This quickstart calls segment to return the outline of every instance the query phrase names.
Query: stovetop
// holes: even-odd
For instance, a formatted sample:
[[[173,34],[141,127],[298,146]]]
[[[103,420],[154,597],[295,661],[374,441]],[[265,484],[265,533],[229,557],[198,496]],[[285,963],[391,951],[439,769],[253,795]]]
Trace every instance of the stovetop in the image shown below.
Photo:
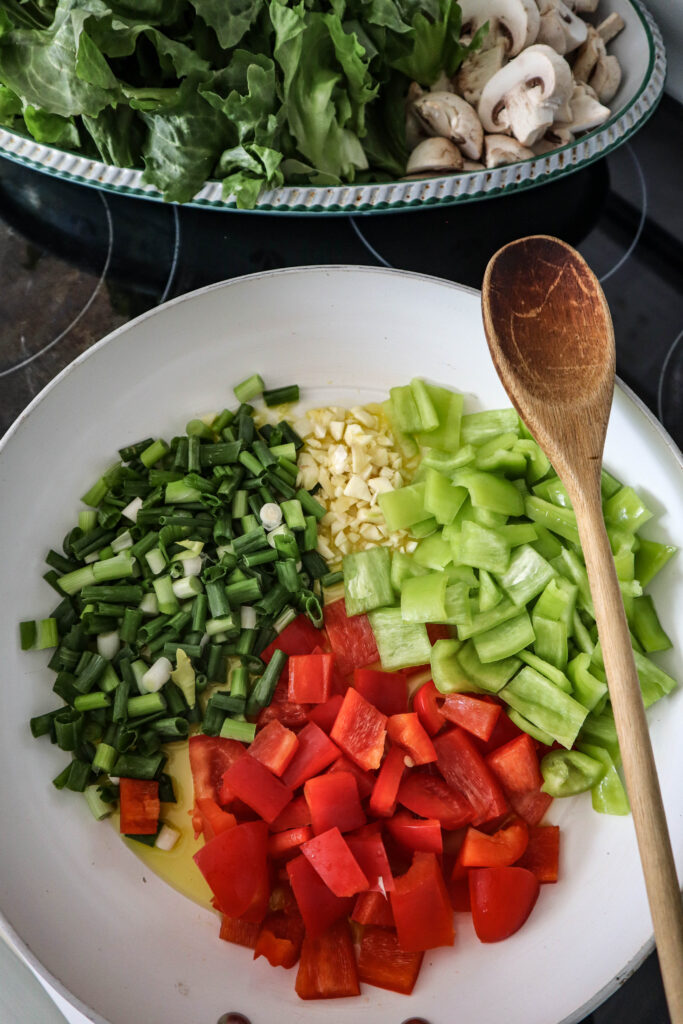
[[[262,270],[313,264],[379,265],[421,272],[479,287],[488,258],[504,243],[525,234],[555,234],[577,247],[600,278],[612,312],[617,342],[617,372],[663,423],[680,448],[683,444],[683,209],[680,199],[679,148],[683,125],[683,107],[667,96],[639,135],[605,159],[536,190],[456,206],[409,212],[330,217],[231,213],[172,206],[130,198],[64,182],[0,159],[0,433],[4,432],[35,395],[78,354],[128,320],[170,298],[217,281]],[[656,956],[652,954],[635,974],[582,1024],[667,1024],[668,1018]]]

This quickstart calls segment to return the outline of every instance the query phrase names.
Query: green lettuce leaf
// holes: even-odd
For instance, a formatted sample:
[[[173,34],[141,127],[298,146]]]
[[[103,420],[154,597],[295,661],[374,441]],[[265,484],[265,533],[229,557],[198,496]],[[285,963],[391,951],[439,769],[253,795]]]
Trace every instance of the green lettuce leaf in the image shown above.
[[[6,86],[0,85],[0,124],[10,127],[13,127],[15,120],[21,117],[22,113],[23,105],[20,97]]]
[[[200,85],[199,90],[211,105],[222,112],[235,131],[236,139],[243,144],[250,142],[269,148],[279,148],[279,134],[284,115],[278,97],[275,65],[271,58],[241,50],[235,50],[229,67],[216,74],[211,81]]]
[[[280,166],[282,154],[274,150],[254,144],[246,146],[238,146],[224,152],[220,159],[217,170],[218,176],[223,178],[223,194],[226,199],[235,198],[238,208],[243,209],[252,209],[262,190],[278,187],[283,184],[284,179]]]
[[[303,2],[291,8],[278,0],[271,0],[270,13],[275,32],[274,57],[283,74],[282,97],[286,120],[301,156],[324,174],[353,181],[356,170],[367,168],[367,161],[358,133],[364,126],[364,106],[374,95],[369,72],[362,58],[360,45],[350,36],[351,44],[345,43],[340,36],[344,31],[338,15],[306,12]]]
[[[48,145],[52,145],[69,149],[78,149],[80,145],[80,138],[78,130],[72,118],[65,118],[27,105],[23,111],[24,123],[29,132],[36,141]]]
[[[120,95],[117,83],[106,87],[84,80],[79,72],[79,56],[87,18],[84,11],[79,10],[78,0],[60,0],[52,23],[48,29],[15,29],[0,35],[0,82],[22,97],[25,104],[66,118],[81,114],[96,115],[106,106],[117,100]],[[82,67],[91,67],[91,52],[87,43],[83,43]]]
[[[161,190],[166,200],[180,203],[190,201],[211,175],[215,165],[228,140],[230,127],[224,116],[209,103],[199,92],[196,81],[187,78],[178,89],[175,102],[157,111],[140,112],[140,116],[147,129],[147,136],[142,148],[144,167],[143,180]]]
[[[240,43],[266,5],[265,0],[192,0],[193,5],[198,14],[215,32],[221,46],[225,49],[230,49]]]
[[[134,167],[140,163],[143,137],[143,126],[134,109],[125,105],[119,105],[115,108],[107,108],[95,117],[83,116],[83,124],[100,158],[104,163],[120,167]]]
[[[407,160],[404,101],[411,78],[430,86],[443,70],[452,75],[469,49],[459,44],[460,10],[456,0],[1,0],[0,5],[0,122],[53,146],[99,155],[108,164],[143,167],[143,179],[159,188],[167,200],[182,202],[191,199],[209,177],[217,175],[242,209],[254,206],[261,190],[287,183],[325,185],[401,177]],[[481,45],[480,33],[471,48]]]

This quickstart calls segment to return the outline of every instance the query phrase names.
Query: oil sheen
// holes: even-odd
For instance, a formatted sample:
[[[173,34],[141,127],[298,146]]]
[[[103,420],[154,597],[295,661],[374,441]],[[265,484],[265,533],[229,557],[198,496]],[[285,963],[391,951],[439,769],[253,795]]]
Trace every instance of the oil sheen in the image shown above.
[[[211,909],[211,892],[192,857],[203,845],[203,839],[195,840],[192,826],[193,786],[189,760],[188,743],[184,741],[165,745],[168,758],[165,770],[173,779],[177,803],[162,804],[162,817],[165,822],[179,831],[180,836],[172,850],[162,851],[132,840],[124,839],[125,843],[146,866],[181,893],[202,906]],[[115,818],[118,830],[118,814]]]

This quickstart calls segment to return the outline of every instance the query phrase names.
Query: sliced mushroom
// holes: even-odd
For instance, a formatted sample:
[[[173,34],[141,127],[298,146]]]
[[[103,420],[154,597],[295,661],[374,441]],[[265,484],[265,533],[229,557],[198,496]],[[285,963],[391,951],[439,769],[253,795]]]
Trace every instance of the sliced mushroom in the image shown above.
[[[537,38],[537,43],[545,43],[550,46],[558,53],[563,55],[576,49],[584,43],[587,37],[587,25],[582,19],[576,16],[562,0],[538,0],[541,13],[539,31]]]
[[[606,45],[613,39],[625,28],[625,22],[622,16],[617,12],[613,12],[598,25],[597,24],[596,30]]]
[[[414,109],[429,134],[449,139],[456,144],[467,158],[475,160],[481,156],[483,141],[483,128],[475,109],[460,96],[450,92],[430,92],[417,99],[414,104]]]
[[[455,78],[455,91],[471,104],[475,106],[479,103],[482,90],[487,81],[502,68],[505,62],[505,42],[501,39],[492,46],[474,53],[464,61]]]
[[[463,158],[458,148],[448,139],[438,137],[426,138],[416,146],[409,156],[406,169],[408,176],[421,176],[436,172],[447,173],[461,170],[463,166]]]
[[[568,129],[557,125],[553,125],[538,142],[536,142],[532,148],[535,155],[540,156],[557,149],[574,141],[574,134]]]
[[[594,28],[590,26],[587,33],[587,38],[576,54],[572,66],[574,77],[578,80],[588,82],[597,62],[602,56],[606,56],[606,50],[604,42]]]
[[[479,28],[488,22],[489,27],[483,44],[484,48],[490,48],[500,40],[504,43],[507,54],[512,57],[534,42],[538,32],[540,16],[535,0],[459,0],[462,18],[461,43],[469,42]]]
[[[555,124],[553,131],[565,130],[575,134],[591,130],[603,123],[609,118],[611,111],[608,107],[601,104],[593,89],[582,82],[576,82],[574,88],[570,102],[572,117],[567,122]]]
[[[567,115],[569,99],[573,88],[572,74],[568,63],[550,47],[544,44],[530,46],[492,77],[484,87],[478,109],[479,116],[485,130],[494,133],[510,133],[524,146],[531,146],[539,139],[560,115]]]
[[[601,36],[596,29],[589,27],[586,41],[578,50],[573,65],[573,73],[576,80],[587,83],[593,88],[601,102],[608,103],[615,95],[621,81],[621,69],[617,58],[613,55],[607,56],[605,44]]]
[[[482,162],[466,160],[463,163],[463,171],[477,171],[484,170],[485,166]]]
[[[616,56],[608,55],[599,60],[590,79],[590,85],[594,90],[599,100],[604,103],[609,103],[614,97],[620,85],[622,76],[621,66]]]
[[[534,151],[522,145],[516,140],[507,135],[492,134],[485,137],[484,144],[485,163],[487,168],[493,168],[534,157]]]
[[[599,0],[569,0],[569,4],[576,13],[583,14],[595,12],[598,6]]]

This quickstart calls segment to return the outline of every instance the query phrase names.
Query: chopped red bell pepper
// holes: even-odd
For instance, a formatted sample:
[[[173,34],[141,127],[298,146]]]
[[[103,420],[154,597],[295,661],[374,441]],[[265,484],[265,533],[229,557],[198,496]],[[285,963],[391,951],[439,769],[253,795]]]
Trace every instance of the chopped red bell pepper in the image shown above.
[[[279,777],[284,773],[299,746],[297,735],[279,721],[274,719],[257,732],[254,739],[248,747],[248,754],[254,757],[259,761],[275,775]]]
[[[295,988],[301,999],[338,998],[360,995],[360,990],[355,955],[350,927],[347,920],[339,920],[323,934],[313,939],[308,932],[303,941]]]
[[[299,746],[292,760],[282,776],[282,781],[294,790],[310,778],[317,775],[327,767],[338,757],[340,752],[338,747],[314,722],[309,722],[298,735]]]
[[[353,676],[353,684],[356,690],[371,704],[384,714],[388,716],[407,712],[408,706],[407,680],[405,674],[401,672],[388,672],[364,668],[355,669]]]
[[[302,854],[287,863],[286,870],[296,902],[304,922],[307,934],[314,938],[324,933],[335,921],[350,914],[354,903],[353,898],[341,898],[334,895],[317,872]]]
[[[235,740],[199,734],[190,737],[188,746],[190,763],[196,799],[209,798],[217,802],[229,802],[229,800],[219,801],[223,775],[232,764],[246,754],[246,746]]]
[[[387,819],[386,825],[393,838],[407,849],[414,851],[423,851],[441,854],[443,849],[443,843],[440,822],[436,819],[417,818],[405,811],[399,811],[391,818]]]
[[[283,726],[294,729],[305,725],[308,720],[308,706],[288,701],[288,669],[286,664],[278,681],[270,704],[260,711],[257,721],[257,727],[260,729],[273,720],[280,721]]]
[[[387,717],[371,705],[353,688],[348,688],[331,732],[330,737],[345,753],[363,769],[370,770],[379,768],[384,751]]]
[[[430,736],[436,735],[441,729],[444,724],[444,719],[439,708],[439,701],[444,697],[436,687],[433,681],[429,680],[420,687],[413,696],[413,709],[417,713],[421,723]]]
[[[448,785],[465,796],[476,812],[472,823],[476,825],[496,818],[508,811],[509,805],[499,784],[465,731],[457,727],[435,737],[434,743],[437,754],[437,766]]]
[[[293,797],[292,789],[281,781],[259,761],[252,757],[239,758],[224,774],[224,782],[228,790],[254,810],[265,822],[273,822]]]
[[[269,825],[270,832],[278,832],[311,824],[310,810],[303,794],[293,798],[292,800],[274,820]]]
[[[193,817],[197,816],[201,826],[196,830],[196,834],[203,833],[205,840],[208,841],[227,829],[233,827],[237,822],[235,815],[222,809],[215,801],[209,798],[198,798],[195,802],[195,813]]]
[[[356,780],[351,773],[338,771],[311,778],[304,783],[304,795],[309,805],[313,830],[316,835],[327,831],[336,825],[342,833],[358,828],[366,822],[366,816],[361,805]]]
[[[382,927],[394,927],[394,919],[389,898],[378,891],[372,890],[358,894],[350,919],[364,926],[370,924]]]
[[[370,925],[364,929],[360,947],[358,962],[358,975],[360,981],[385,989],[407,995],[411,994],[417,979],[424,956],[423,952],[406,952],[400,947],[396,930]]]
[[[305,614],[301,614],[281,631],[276,639],[263,650],[259,656],[265,663],[269,662],[276,648],[288,655],[305,655],[310,653],[321,644],[323,637],[322,633],[314,627]]]
[[[294,913],[279,910],[269,912],[263,920],[254,949],[254,960],[263,955],[273,967],[281,966],[288,969],[294,966],[299,959],[305,931],[303,921],[298,911]]]
[[[261,928],[260,922],[249,922],[239,918],[230,917],[221,913],[221,924],[219,933],[219,937],[224,940],[254,950],[256,945]]]
[[[379,661],[379,656],[374,635],[367,616],[363,614],[350,617],[346,615],[345,602],[343,598],[324,606],[324,623],[331,648],[337,659],[337,667],[343,676],[349,675],[354,669],[368,666]]]
[[[559,866],[560,828],[554,825],[546,826],[530,826],[528,830],[528,844],[525,851],[516,863],[518,867],[523,867],[532,872],[541,883],[557,883]]]
[[[370,797],[369,807],[374,816],[387,817],[392,815],[395,809],[400,785],[405,771],[405,754],[401,747],[391,746],[383,760]]]
[[[514,813],[521,818],[529,825],[538,825],[543,819],[554,799],[539,789],[523,793],[510,793],[508,799]]]
[[[463,912],[471,912],[471,907],[469,889],[469,881],[466,873],[463,878],[452,878],[448,881],[447,886],[451,904],[454,911]]]
[[[267,827],[264,822],[255,821],[235,825],[215,837],[194,854],[193,858],[206,880],[215,897],[221,911],[231,917],[239,917],[249,921],[261,921],[267,910],[270,891],[267,858]]]
[[[343,697],[341,693],[334,693],[326,702],[316,705],[310,709],[308,716],[308,720],[313,722],[319,726],[323,731],[329,735],[340,708],[343,701]]]
[[[321,704],[327,701],[331,694],[331,686],[334,655],[327,653],[313,653],[305,655],[291,655],[288,660],[288,699],[293,702],[316,704]]]
[[[474,810],[469,802],[461,793],[451,788],[440,776],[433,774],[428,770],[407,772],[398,789],[398,802],[416,814],[425,817],[438,819],[442,828],[450,830],[460,828],[472,821]]]
[[[450,627],[446,624],[434,623],[429,623],[426,627],[430,642],[432,646],[440,639],[447,639],[451,638],[453,634]]]
[[[487,702],[467,694],[454,693],[447,696],[441,708],[441,713],[446,719],[463,728],[483,741],[490,739],[497,721],[502,711],[501,706],[493,703]]]
[[[540,887],[536,876],[529,870],[514,866],[506,867],[476,868],[469,871],[469,881],[472,917],[476,934],[482,942],[496,942],[507,938],[519,929],[527,919],[537,900]]]
[[[454,944],[453,913],[441,870],[436,855],[429,852],[415,852],[410,869],[403,875],[395,878],[396,889],[389,895],[400,946],[405,952],[416,952]]]
[[[128,778],[122,777],[119,784],[120,802],[120,833],[128,835],[155,835],[159,826],[160,806],[158,781]]]
[[[507,794],[513,793],[523,793],[539,789],[543,782],[536,747],[532,738],[525,732],[488,754],[485,759],[487,764],[496,776]]]
[[[357,893],[368,888],[369,883],[338,828],[333,827],[309,840],[301,846],[302,853],[332,892],[340,898],[353,896]]]
[[[362,828],[359,832],[345,835],[346,841],[352,853],[369,882],[369,891],[377,891],[381,893],[393,891],[394,881],[391,869],[380,831],[371,831]]]
[[[389,718],[387,724],[387,734],[392,741],[405,749],[414,764],[419,765],[430,763],[436,760],[436,751],[429,735],[422,725],[417,713],[410,713],[394,715]]]
[[[527,825],[521,819],[517,819],[490,835],[471,827],[468,829],[458,856],[459,863],[465,868],[484,867],[504,867],[516,863],[526,850],[529,837]]]
[[[510,793],[508,798],[513,811],[529,825],[539,825],[553,801],[552,797],[539,789],[521,793]]]
[[[493,731],[488,741],[479,741],[477,745],[480,752],[483,756],[502,746],[519,735],[525,735],[511,720],[503,707],[494,727]],[[494,698],[486,695],[482,695],[481,700],[491,703],[497,706],[501,706],[499,702]]]
[[[375,782],[375,775],[371,772],[365,771],[343,754],[341,752],[338,757],[332,763],[328,769],[329,774],[337,772],[350,772],[356,780],[359,796],[362,802],[372,792]]]
[[[268,839],[268,856],[275,860],[285,860],[297,855],[300,847],[304,842],[313,837],[314,833],[309,825],[297,827],[272,833]]]
[[[489,753],[486,757],[486,762],[500,782],[515,813],[530,825],[537,825],[544,817],[552,801],[552,797],[541,791],[542,779],[539,763],[539,754],[534,740],[526,733],[520,734]]]

